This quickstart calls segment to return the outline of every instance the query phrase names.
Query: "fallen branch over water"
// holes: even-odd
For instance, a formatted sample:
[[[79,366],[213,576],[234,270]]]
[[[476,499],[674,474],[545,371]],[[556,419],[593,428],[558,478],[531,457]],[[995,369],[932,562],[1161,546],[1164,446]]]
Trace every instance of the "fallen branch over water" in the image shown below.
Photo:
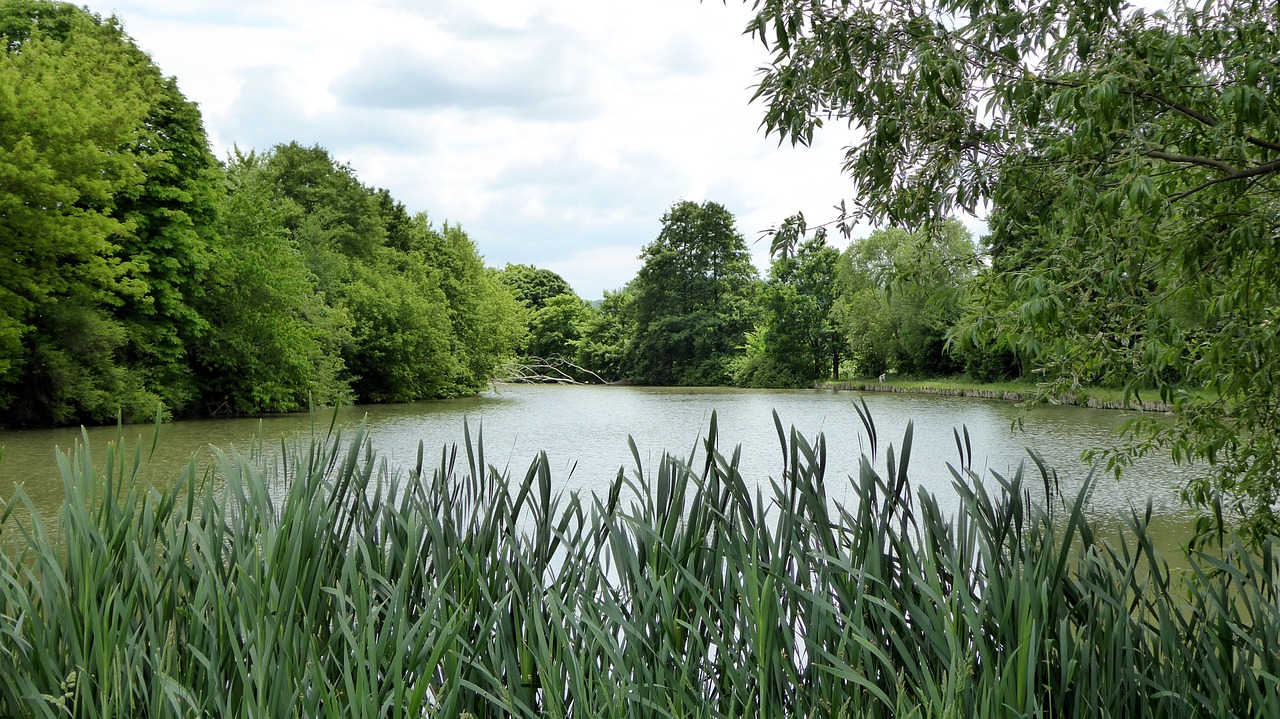
[[[596,373],[581,366],[561,356],[555,356],[547,358],[530,358],[524,362],[515,362],[505,365],[500,371],[494,381],[498,383],[551,384],[609,384],[606,380]]]

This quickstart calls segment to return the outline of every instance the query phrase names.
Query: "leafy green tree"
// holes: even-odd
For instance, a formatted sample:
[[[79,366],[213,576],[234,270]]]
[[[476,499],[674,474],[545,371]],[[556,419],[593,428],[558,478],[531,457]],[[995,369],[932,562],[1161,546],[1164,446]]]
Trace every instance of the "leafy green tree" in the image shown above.
[[[560,275],[550,270],[523,264],[508,264],[497,276],[501,283],[508,288],[523,307],[523,315],[528,331],[521,353],[526,358],[567,365],[561,369],[570,376],[581,374],[572,367],[584,326],[595,309],[580,298]]]
[[[198,308],[209,329],[205,341],[192,353],[201,389],[199,411],[203,414],[282,412],[305,408],[309,401],[324,406],[352,399],[342,359],[344,346],[352,341],[350,318],[345,308],[331,308],[316,288],[316,278],[307,267],[285,224],[286,209],[257,156],[236,154],[230,159],[227,169],[228,190],[219,211],[218,238],[210,264],[209,278]]]
[[[553,271],[524,264],[512,264],[508,263],[498,274],[500,281],[512,290],[515,297],[527,307],[535,311],[544,307],[551,298],[574,293],[569,284],[558,274]]]
[[[396,212],[394,205],[387,207],[377,192],[359,182],[352,168],[337,162],[325,148],[318,146],[306,147],[293,142],[275,146],[263,156],[264,169],[286,206],[285,225],[297,243],[311,270],[318,277],[320,289],[329,294],[354,279],[353,262],[375,262],[376,250],[386,246],[388,238],[384,214]]]
[[[624,378],[628,344],[635,334],[633,311],[634,294],[628,286],[615,292],[605,291],[603,299],[595,310],[587,313],[581,326],[576,359],[577,364],[609,382]]]
[[[730,383],[729,364],[744,333],[754,325],[752,301],[758,278],[731,213],[718,203],[679,201],[662,218],[663,227],[657,239],[642,251],[643,265],[633,283],[635,336],[628,350],[628,373],[640,381],[653,384],[702,385],[712,386]]]
[[[399,401],[466,394],[482,388],[512,351],[522,332],[515,300],[484,265],[473,243],[460,228],[447,224],[437,231],[423,215],[412,216],[385,191],[363,186],[350,167],[336,162],[325,148],[289,144],[277,146],[260,159],[262,171],[280,205],[285,229],[335,317],[350,316],[350,342],[341,343],[342,370],[358,399],[368,401]]]
[[[452,329],[443,292],[426,267],[420,265],[407,272],[391,273],[359,264],[355,271],[357,279],[341,288],[344,304],[352,318],[355,351],[351,353],[347,366],[353,376],[353,390],[362,400],[373,402],[404,402],[425,398],[449,396],[463,393],[454,383],[460,372],[451,344]]]
[[[118,24],[67,4],[13,0],[0,7],[0,29],[6,40],[0,64],[0,264],[0,406],[6,406],[8,421],[15,424],[110,420],[120,412],[130,420],[152,415],[160,402],[180,410],[194,394],[185,349],[205,328],[190,303],[201,284],[216,192],[217,167],[209,152],[197,111],[126,36]]]
[[[841,253],[826,245],[823,237],[814,237],[799,244],[798,251],[793,245],[774,248],[778,250],[771,267],[769,280],[762,290],[759,302],[764,312],[764,320],[747,346],[748,360],[740,364],[735,373],[735,383],[744,386],[807,386],[816,381],[839,375],[841,360],[846,352],[847,340],[837,320],[837,268]]]
[[[367,187],[322,148],[288,143],[263,155],[235,156],[226,171],[211,155],[198,110],[124,33],[119,23],[67,4],[37,0],[5,0],[0,5],[0,394],[6,424],[51,424],[148,419],[161,406],[175,412],[240,413],[296,409],[309,399],[327,403],[351,397],[384,401],[455,395],[482,387],[521,336],[515,302],[495,281],[464,233],[448,225],[439,233],[383,191]]]
[[[582,327],[592,309],[590,304],[579,298],[576,294],[569,293],[555,296],[549,299],[543,307],[534,313],[530,326],[529,340],[526,349],[528,356],[546,358],[561,357],[571,360],[576,354],[577,347],[582,335]]]
[[[520,305],[498,278],[498,272],[486,267],[473,242],[461,227],[447,223],[437,232],[423,213],[415,217],[424,237],[423,256],[425,262],[440,271],[440,282],[447,301],[453,338],[452,353],[458,362],[453,380],[459,393],[470,393],[484,388],[502,365],[513,357],[516,348],[524,339],[526,331],[520,312]]]
[[[168,408],[183,412],[196,396],[195,378],[190,368],[189,351],[203,342],[208,326],[195,307],[207,284],[215,237],[216,210],[222,191],[223,170],[211,152],[198,108],[181,94],[174,78],[165,78],[131,42],[125,46],[136,56],[146,82],[150,108],[141,133],[136,134],[131,151],[146,178],[142,185],[116,195],[115,210],[133,229],[121,238],[120,251],[147,292],[142,297],[130,297],[116,312],[129,330],[125,361],[143,369],[150,389],[161,396]]]
[[[858,133],[845,158],[857,195],[853,215],[910,224],[957,209],[992,204],[992,247],[1011,261],[994,279],[1002,285],[987,323],[1035,364],[1051,393],[1094,382],[1155,390],[1178,407],[1174,423],[1139,422],[1116,462],[1162,447],[1178,459],[1200,459],[1212,469],[1188,488],[1187,498],[1203,506],[1219,496],[1256,531],[1280,528],[1280,385],[1276,380],[1280,335],[1273,329],[1280,274],[1280,97],[1274,57],[1280,54],[1280,9],[1274,0],[1224,0],[1206,3],[1175,2],[1167,12],[1150,13],[1115,0],[1093,3],[961,0],[814,3],[804,0],[751,0],[758,14],[750,30],[775,50],[757,93],[767,104],[765,126],[785,138],[806,143],[828,117],[848,123]],[[1206,392],[1182,392],[1184,383]]]
[[[842,255],[839,270],[840,297],[837,310],[860,373],[873,376],[891,369],[904,374],[937,376],[953,373],[959,368],[946,347],[946,334],[958,317],[963,288],[976,268],[976,249],[967,230],[958,221],[948,220],[933,231],[908,232],[897,228],[878,230],[866,238],[854,241]]]

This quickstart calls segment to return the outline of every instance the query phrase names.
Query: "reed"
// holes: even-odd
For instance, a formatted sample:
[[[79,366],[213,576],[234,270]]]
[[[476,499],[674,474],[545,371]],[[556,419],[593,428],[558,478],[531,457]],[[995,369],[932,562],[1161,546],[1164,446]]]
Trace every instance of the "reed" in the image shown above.
[[[279,455],[219,453],[209,476],[190,465],[168,489],[156,490],[139,479],[139,462],[111,445],[97,470],[87,440],[61,458],[66,497],[57,519],[39,516],[19,489],[0,512],[0,717],[498,717],[887,717],[1280,716],[1280,562],[1270,541],[1251,549],[1226,536],[1213,551],[1187,549],[1188,572],[1175,573],[1153,548],[1146,529],[1150,512],[1135,514],[1118,540],[1096,536],[1082,510],[1087,488],[1065,506],[1033,502],[1027,484],[1053,477],[1038,461],[1013,475],[979,477],[969,468],[966,435],[955,435],[961,458],[952,471],[961,506],[951,517],[908,480],[912,430],[882,455],[870,415],[864,415],[868,451],[855,478],[825,477],[825,438],[810,441],[776,422],[786,470],[765,488],[744,482],[737,453],[720,453],[714,416],[701,453],[644,466],[633,444],[634,464],[603,497],[556,493],[547,457],[539,454],[522,476],[510,476],[485,463],[482,436],[397,470],[378,459],[363,428],[346,437],[332,428],[281,446]],[[826,486],[851,481],[858,501],[842,507],[828,500]]]

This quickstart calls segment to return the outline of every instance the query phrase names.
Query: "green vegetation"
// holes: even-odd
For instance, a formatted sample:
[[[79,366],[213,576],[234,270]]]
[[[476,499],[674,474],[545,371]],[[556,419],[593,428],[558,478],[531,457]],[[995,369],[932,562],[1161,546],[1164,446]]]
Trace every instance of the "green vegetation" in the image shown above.
[[[106,20],[69,4],[36,0],[0,1],[0,329],[0,409],[8,426],[145,420],[160,407],[175,415],[278,412],[343,401],[398,401],[472,393],[486,385],[523,335],[518,305],[484,266],[468,236],[457,226],[434,227],[424,215],[412,216],[385,191],[367,187],[323,149],[286,143],[261,154],[236,154],[223,165],[212,156],[198,110],[126,35],[115,18]]]
[[[789,248],[781,249],[770,270],[768,281],[764,284],[759,301],[765,320],[749,335],[745,355],[737,364],[734,378],[736,385],[754,387],[804,386],[828,376],[839,376],[840,363],[846,352],[847,341],[837,324],[837,307],[839,292],[837,277],[840,253],[823,242],[821,238],[814,238],[800,244],[793,257]]]
[[[778,425],[786,469],[765,494],[747,484],[733,459],[717,452],[713,417],[704,460],[671,458],[618,476],[606,498],[554,493],[549,459],[541,454],[520,478],[487,466],[480,441],[400,471],[390,470],[360,432],[287,442],[277,453],[218,454],[214,478],[199,479],[194,464],[162,492],[141,484],[127,452],[108,446],[102,470],[84,445],[62,458],[66,500],[56,520],[30,513],[21,491],[0,508],[0,715],[17,717],[176,716],[858,717],[921,716],[1268,716],[1280,710],[1280,559],[1271,539],[1252,553],[1235,541],[1186,553],[1187,571],[1175,574],[1152,548],[1143,512],[1113,541],[1096,534],[1081,510],[1088,487],[1065,505],[1032,503],[1023,473],[981,479],[969,469],[967,436],[957,435],[959,510],[948,518],[928,493],[913,494],[908,476],[911,429],[878,471],[876,430],[865,415],[869,452],[853,482],[855,506],[831,504],[823,438],[811,443]]]
[[[1134,422],[1127,445],[1110,458],[1119,463],[1158,449],[1209,468],[1187,489],[1188,500],[1205,507],[1220,495],[1257,537],[1280,529],[1280,380],[1280,334],[1275,330],[1280,274],[1280,87],[1274,59],[1280,51],[1280,8],[1274,0],[1174,1],[1167,11],[1149,12],[1119,0],[1085,3],[1033,0],[849,0],[748,0],[756,14],[747,31],[773,51],[755,96],[765,104],[765,127],[781,139],[806,144],[824,122],[835,121],[854,130],[844,162],[857,198],[840,225],[861,220],[917,229],[958,210],[991,209],[986,262],[967,293],[965,315],[949,333],[968,366],[981,370],[1021,364],[1037,374],[1049,396],[1093,384],[1121,388],[1151,387],[1177,410],[1175,423]]]
[[[773,232],[768,278],[759,279],[730,210],[715,202],[672,204],[632,283],[590,304],[553,272],[520,264],[490,271],[463,229],[410,211],[321,148],[295,144],[213,158],[198,110],[111,19],[48,0],[0,0],[0,411],[11,426],[298,410],[310,403],[389,402],[475,393],[513,361],[545,364],[566,378],[691,385],[804,386],[853,374],[1019,380],[1045,398],[1101,390],[1125,399],[1146,388],[1176,409],[1173,422],[1135,420],[1113,466],[1158,449],[1211,467],[1185,494],[1210,512],[1177,574],[1154,552],[1142,512],[1117,540],[1101,540],[1081,511],[1088,489],[1060,509],[1052,474],[1039,465],[1047,505],[1036,504],[1022,475],[977,477],[966,437],[957,434],[959,511],[950,517],[908,482],[911,430],[878,473],[874,425],[849,507],[829,501],[823,448],[777,426],[786,466],[769,493],[750,486],[717,447],[714,417],[704,453],[619,473],[606,498],[556,494],[545,454],[517,479],[486,465],[480,441],[400,472],[378,459],[363,432],[241,454],[220,454],[211,475],[189,469],[164,491],[142,484],[137,462],[112,446],[100,471],[86,446],[61,459],[66,501],[57,519],[38,515],[21,491],[0,504],[0,716],[706,716],[1254,716],[1280,713],[1280,557],[1275,550],[1280,494],[1280,296],[1280,10],[1274,0],[1222,0],[1150,14],[1123,4],[968,0],[749,0],[758,14],[748,30],[775,52],[759,86],[768,131],[805,144],[824,121],[845,120],[856,133],[845,162],[860,199],[837,222],[846,239],[858,219],[885,226],[839,251],[797,214]],[[990,233],[978,245],[948,213],[990,208]],[[1226,533],[1224,516],[1246,520],[1240,537]]]
[[[525,307],[524,320],[528,333],[519,354],[521,362],[528,366],[536,366],[550,373],[541,376],[578,381],[599,380],[601,375],[582,369],[588,365],[595,368],[600,361],[595,358],[582,359],[583,337],[589,327],[599,323],[599,314],[592,305],[579,297],[561,276],[549,270],[518,264],[508,264],[497,277]],[[615,373],[602,367],[608,376],[613,377]]]
[[[974,276],[977,264],[976,249],[968,232],[958,221],[950,220],[931,232],[910,233],[894,228],[876,231],[864,239],[852,242],[840,259],[840,319],[853,357],[863,375],[877,376],[891,369],[904,375],[952,375],[960,368],[946,345],[946,335],[960,315],[960,297],[967,281]]]
[[[125,36],[117,23],[92,17],[74,6],[22,0],[7,0],[0,8],[4,48],[0,55],[0,301],[0,406],[10,424],[61,423],[83,418],[108,419],[122,411],[131,416],[151,417],[158,402],[181,407],[192,399],[196,382],[188,363],[187,348],[206,327],[191,306],[208,266],[209,222],[217,195],[217,177],[197,111]]]
[[[968,231],[957,221],[946,222],[935,232],[886,229],[852,241],[842,253],[827,243],[825,228],[816,228],[811,237],[802,216],[790,217],[774,235],[769,278],[761,281],[748,261],[745,245],[728,210],[717,203],[684,202],[676,203],[664,217],[664,230],[640,257],[645,263],[635,279],[617,293],[608,293],[597,309],[580,300],[555,273],[526,266],[508,266],[503,280],[528,307],[526,358],[531,361],[553,357],[573,360],[566,376],[661,385],[734,385],[746,387],[806,387],[828,380],[893,372],[914,377],[953,374],[965,369],[981,380],[1019,378],[1023,368],[1004,353],[948,343],[947,336],[964,317],[979,267],[977,249]]]
[[[731,213],[719,203],[679,201],[662,218],[663,227],[657,239],[641,252],[643,265],[629,288],[634,294],[631,310],[635,333],[628,346],[626,365],[631,376],[644,383],[687,385],[724,385],[730,382],[730,361],[745,332],[753,326],[753,297],[757,275]]]

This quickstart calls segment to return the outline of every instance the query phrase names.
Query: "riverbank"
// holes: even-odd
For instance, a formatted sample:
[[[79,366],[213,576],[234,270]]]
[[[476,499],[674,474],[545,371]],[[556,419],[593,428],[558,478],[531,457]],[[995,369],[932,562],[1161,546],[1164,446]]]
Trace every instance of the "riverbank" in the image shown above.
[[[946,396],[958,396],[1001,400],[1011,402],[1025,402],[1035,399],[1036,385],[1024,382],[980,383],[949,379],[930,380],[894,380],[890,381],[864,380],[825,382],[818,385],[818,389]],[[1048,401],[1053,404],[1101,409],[1169,413],[1173,411],[1172,405],[1160,400],[1141,399],[1132,397],[1126,402],[1122,391],[1103,388],[1088,388],[1077,393],[1067,394]]]

